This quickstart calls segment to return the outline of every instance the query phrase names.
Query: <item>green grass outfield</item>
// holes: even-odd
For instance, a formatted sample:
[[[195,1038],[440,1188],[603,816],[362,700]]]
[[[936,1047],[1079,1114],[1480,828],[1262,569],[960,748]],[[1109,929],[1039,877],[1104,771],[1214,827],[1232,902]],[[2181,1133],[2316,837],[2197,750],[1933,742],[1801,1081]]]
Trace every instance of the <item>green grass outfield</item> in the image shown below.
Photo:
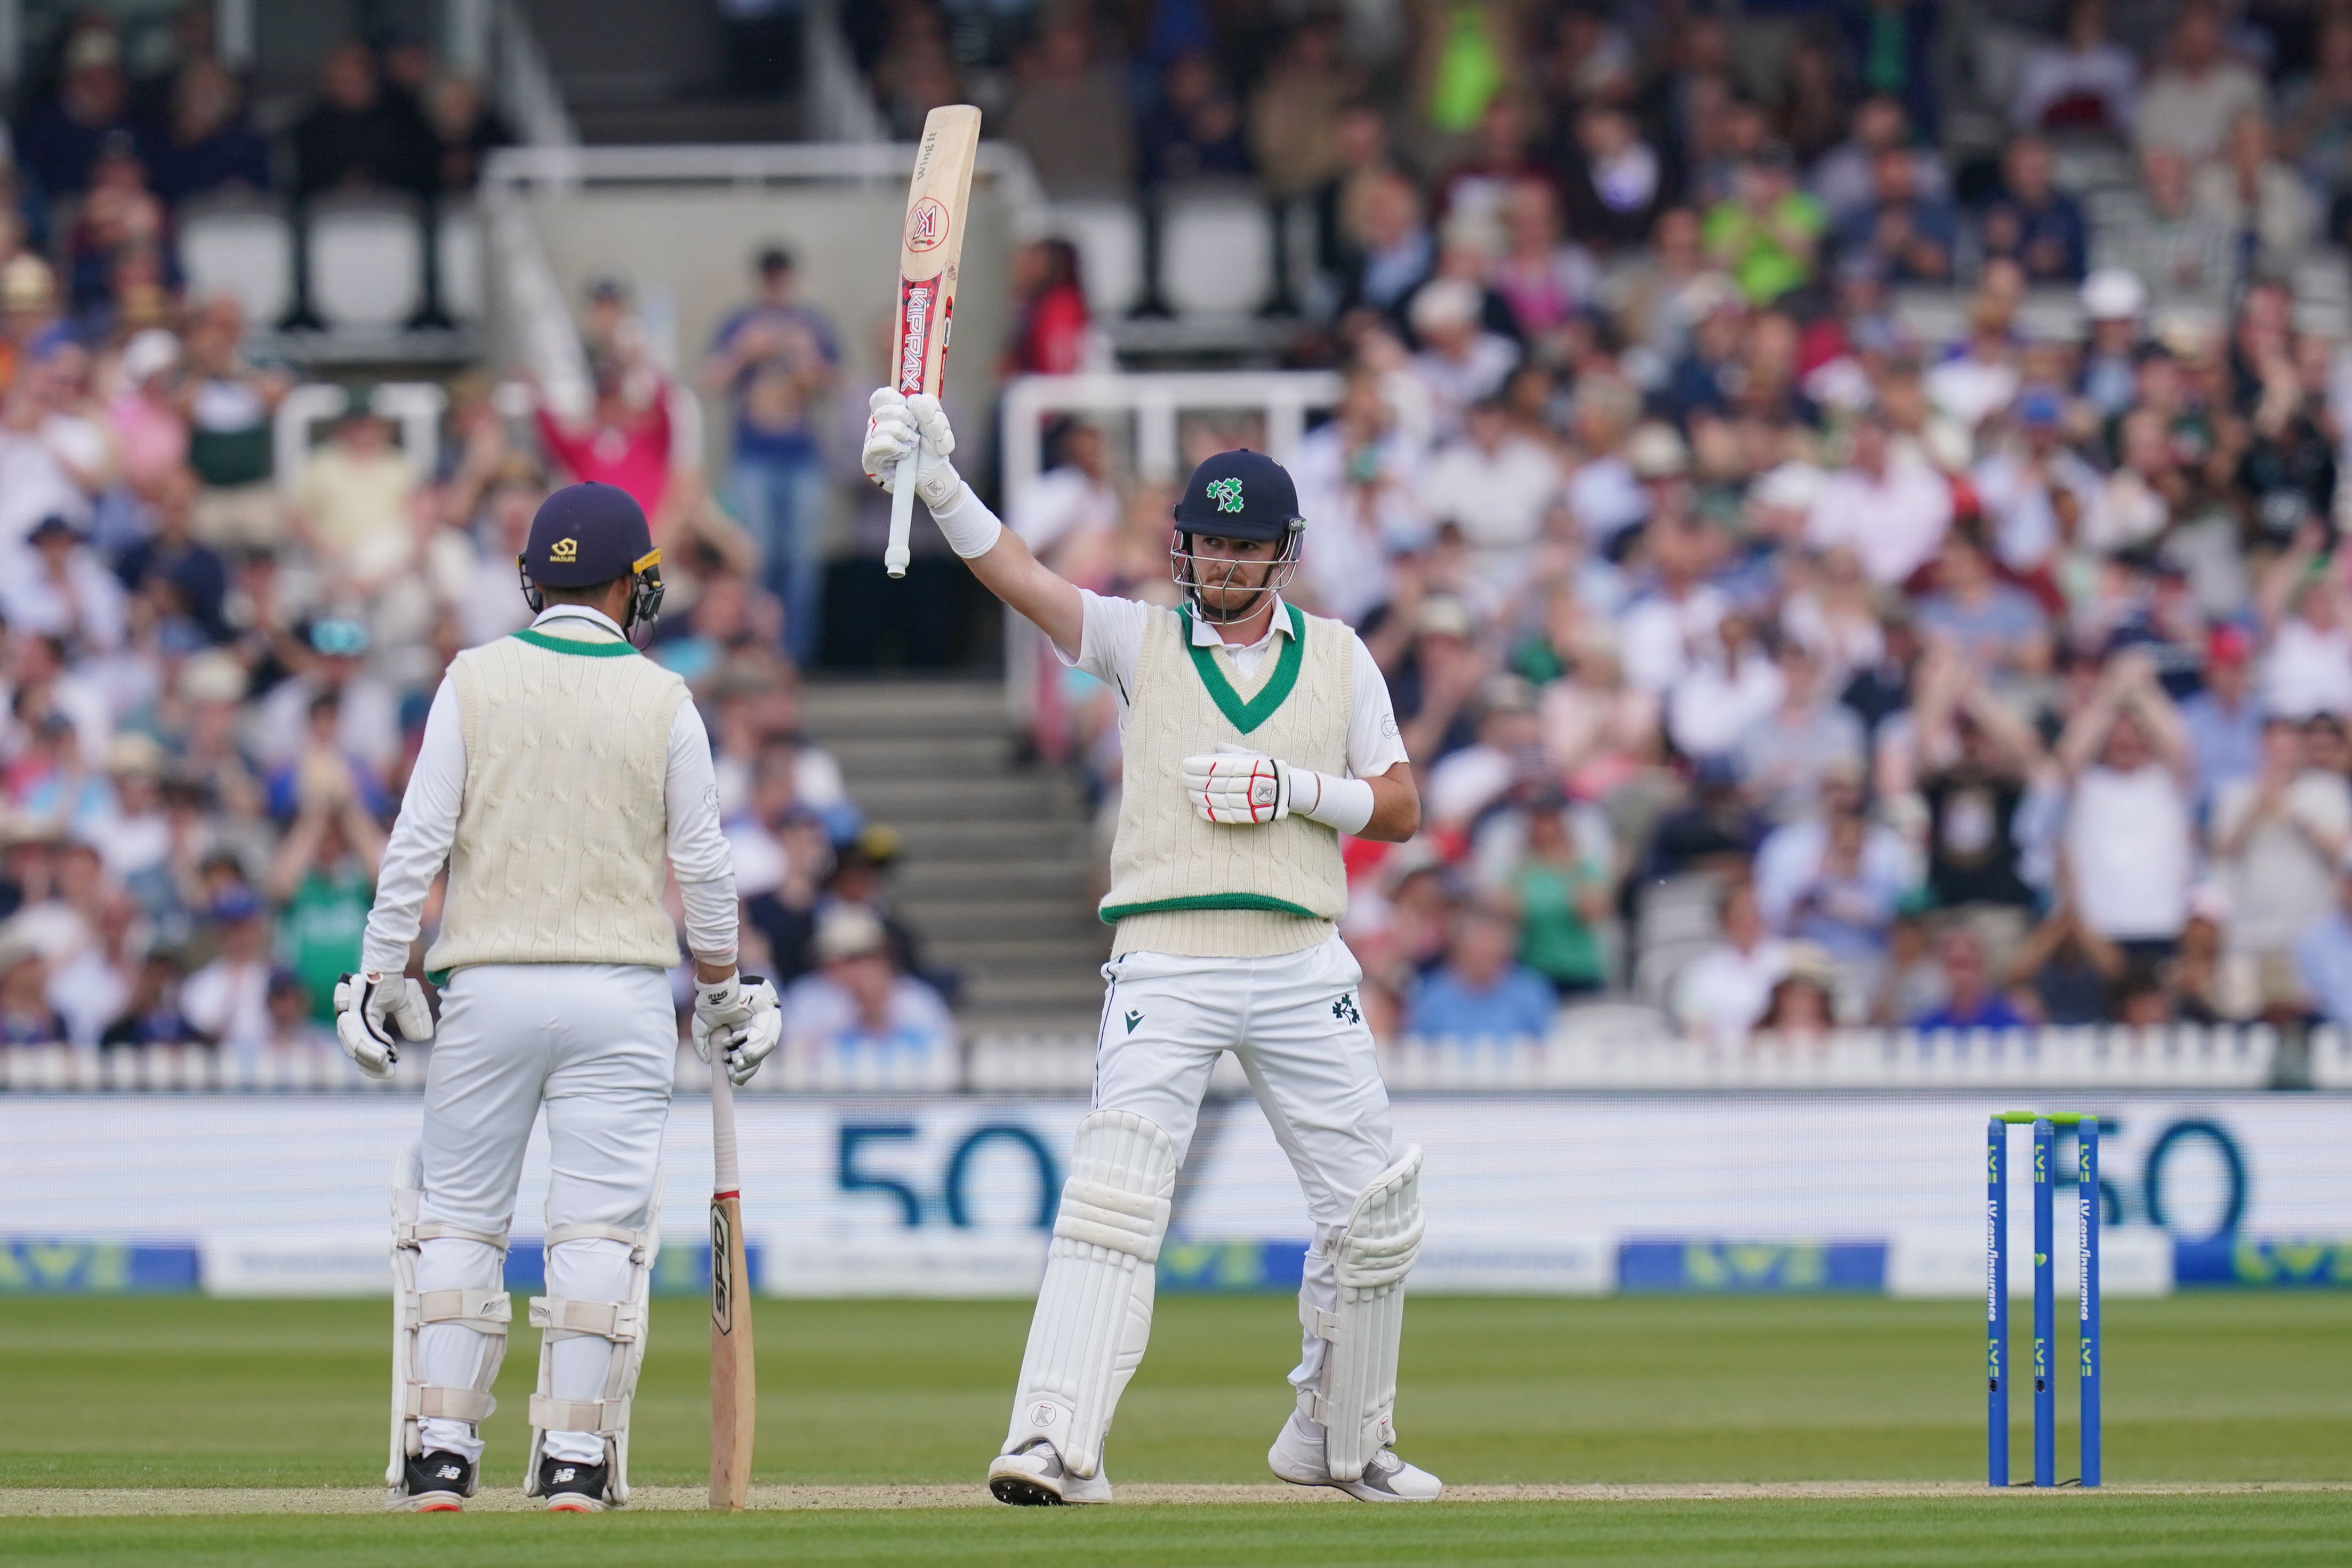
[[[1827,1298],[1417,1299],[1410,1314],[1399,1418],[1408,1456],[1460,1486],[1610,1484],[1655,1488],[1767,1482],[1748,1495],[1477,1501],[1423,1510],[1234,1504],[1083,1511],[803,1509],[720,1519],[688,1512],[573,1520],[478,1511],[462,1518],[351,1515],[383,1468],[388,1312],[381,1302],[227,1302],[192,1299],[0,1299],[0,1563],[411,1563],[442,1558],[427,1531],[466,1542],[446,1560],[584,1565],[690,1554],[693,1561],[1199,1563],[2180,1563],[2352,1561],[2352,1295],[2196,1294],[2107,1305],[2107,1494],[1982,1494],[1981,1321],[1973,1303]],[[759,1481],[766,1487],[953,1486],[971,1493],[1001,1437],[1027,1313],[1017,1303],[761,1302]],[[1125,1400],[1109,1457],[1116,1483],[1265,1483],[1262,1452],[1285,1414],[1296,1318],[1286,1298],[1163,1298],[1149,1360]],[[698,1302],[660,1301],[636,1408],[632,1479],[654,1487],[699,1484],[707,1437],[707,1336]],[[538,1336],[519,1329],[500,1380],[486,1474],[494,1489],[516,1485]],[[1935,1496],[1836,1495],[1844,1481],[1959,1486]],[[2179,1495],[2129,1488],[2251,1482],[2324,1489]],[[274,1498],[266,1515],[223,1490],[255,1488],[342,1490]],[[2028,1464],[2030,1396],[2014,1398],[2016,1463]],[[83,1509],[184,1510],[170,1517],[91,1517]],[[121,1503],[75,1493],[102,1487],[144,1494]],[[2061,1475],[2073,1474],[2072,1423],[2061,1429]]]

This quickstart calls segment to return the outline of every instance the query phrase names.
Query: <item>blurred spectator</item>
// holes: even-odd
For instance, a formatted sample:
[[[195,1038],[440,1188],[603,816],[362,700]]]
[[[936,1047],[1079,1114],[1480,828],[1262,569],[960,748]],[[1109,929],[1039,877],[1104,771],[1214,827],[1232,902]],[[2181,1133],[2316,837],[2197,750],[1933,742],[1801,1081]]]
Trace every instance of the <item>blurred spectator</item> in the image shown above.
[[[2246,970],[2240,988],[2244,994],[2293,1003],[2296,993],[2292,952],[2297,936],[2326,916],[2334,905],[2338,865],[2352,842],[2352,786],[2344,776],[2314,764],[2299,725],[2276,715],[2263,724],[2259,771],[2222,787],[2214,801],[2210,851],[2231,915],[2227,939],[2231,963]]]
[[[1462,435],[1437,449],[1422,475],[1423,505],[1429,518],[1459,525],[1472,553],[1473,570],[1493,593],[1505,597],[1522,579],[1546,511],[1559,491],[1563,476],[1547,447],[1512,430],[1507,408],[1498,396],[1489,394],[1474,402],[1464,414]]]
[[[0,1047],[49,1044],[64,1041],[69,1033],[66,1020],[49,1002],[47,996],[48,964],[37,946],[21,936],[0,941]]]
[[[1873,160],[1871,197],[1850,212],[1837,227],[1836,246],[1843,257],[1866,257],[1885,279],[1899,284],[1948,282],[1951,279],[1956,230],[1955,215],[1947,203],[1922,195],[1916,180],[1914,161],[1908,150],[1892,147],[1879,152]]]
[[[1722,896],[1719,916],[1722,942],[1692,960],[1675,980],[1673,1010],[1676,1019],[1691,1035],[1716,1046],[1734,1044],[1745,1039],[1765,1015],[1774,988],[1790,969],[1790,945],[1767,935],[1754,890],[1744,883],[1734,883]]]
[[[1362,307],[1381,314],[1402,329],[1407,307],[1431,276],[1436,261],[1435,242],[1425,223],[1423,199],[1413,183],[1391,169],[1370,172],[1345,193],[1349,201],[1340,214],[1345,260],[1338,308],[1344,312]]]
[[[2031,284],[2074,283],[2082,280],[2087,265],[2088,230],[2083,212],[2073,197],[2056,188],[2053,180],[2053,160],[2049,144],[2038,136],[2016,137],[2003,153],[2001,191],[1987,207],[1980,224],[1982,251],[1986,257],[2007,257],[2017,263]]]
[[[2116,659],[2103,673],[2092,698],[2069,724],[2058,747],[2058,759],[2072,783],[2062,851],[2074,893],[2087,928],[2122,947],[2129,957],[2154,962],[2168,956],[2186,920],[2195,845],[2189,813],[2192,765],[2177,711],[2156,680],[2153,663],[2136,652]]]
[[[896,973],[883,924],[862,906],[843,904],[827,910],[818,923],[814,943],[819,969],[792,985],[783,1004],[787,1047],[798,1060],[908,1054],[922,1058],[956,1051],[956,1028],[937,991],[924,981]]]
[[[175,204],[192,197],[235,190],[264,194],[272,188],[269,146],[247,120],[242,88],[234,74],[217,60],[204,57],[184,63],[172,83],[168,124],[153,153],[153,185],[158,193]]]
[[[786,607],[786,638],[794,660],[806,664],[818,646],[828,483],[816,439],[823,405],[837,376],[840,353],[831,325],[820,312],[796,299],[793,256],[781,246],[769,246],[756,258],[758,283],[755,299],[728,315],[715,332],[703,371],[706,387],[727,394],[734,415],[728,490],[736,518],[749,530],[763,559],[762,582]]]
[[[2324,1019],[2340,1027],[2352,1025],[2352,854],[2339,861],[2336,904],[2325,917],[2312,925],[2297,938],[2294,952],[2297,976]]]
[[[135,135],[138,131],[121,59],[121,38],[111,20],[94,12],[77,18],[66,30],[56,96],[34,109],[16,131],[15,157],[51,199],[78,196],[88,188],[93,166],[110,134]]]
[[[2141,155],[2141,189],[2138,201],[2102,224],[2095,244],[2097,265],[2129,272],[2167,294],[2210,299],[2230,288],[2237,270],[2238,240],[2231,225],[2199,209],[2192,201],[2189,159],[2172,146],[2160,143],[2147,147]]]
[[[2352,168],[2352,17],[2338,13],[2317,19],[2312,71],[2288,83],[2280,100],[2279,142],[2284,154],[2294,160],[2315,192],[2325,196],[2343,187]]]
[[[1785,1041],[1814,1040],[1829,1033],[1835,1025],[1833,1011],[1834,975],[1832,968],[1799,944],[1791,948],[1789,970],[1772,988],[1765,1014],[1758,1022],[1757,1030]]]
[[[2072,0],[2065,5],[2060,37],[2029,49],[2019,67],[2009,115],[2018,129],[2062,133],[2103,132],[2113,137],[2129,132],[2140,73],[2138,62],[2130,50],[2109,37],[2107,0]]]
[[[0,583],[0,611],[11,631],[58,639],[75,654],[112,653],[125,637],[125,612],[121,585],[83,541],[79,529],[64,517],[52,514],[35,527],[28,539],[29,551]]]
[[[2242,628],[2226,625],[2214,628],[2207,641],[2205,669],[2200,691],[2181,706],[2181,716],[2197,769],[2197,798],[2200,811],[2209,809],[2223,786],[2255,774],[2260,766],[2263,715],[2252,696],[2250,642]]]
[[[457,71],[436,72],[418,101],[436,146],[437,162],[435,177],[442,191],[468,192],[475,188],[490,151],[514,141],[512,132],[486,99],[479,81]]]
[[[2167,149],[2193,162],[2212,157],[2221,151],[2231,125],[2243,113],[2263,111],[2263,91],[2261,79],[2250,68],[2225,54],[2221,7],[2212,0],[2187,0],[2172,26],[2162,64],[2149,74],[2137,100],[2134,130],[2142,150]]]
[[[1615,882],[1604,836],[1571,827],[1572,812],[1566,799],[1551,789],[1539,789],[1528,800],[1519,817],[1523,824],[1516,861],[1501,873],[1495,893],[1503,899],[1518,925],[1518,962],[1547,979],[1562,998],[1597,991],[1607,984],[1608,970],[1602,934]]]
[[[616,355],[607,353],[590,361],[595,400],[584,418],[575,419],[549,409],[542,399],[535,413],[541,442],[552,458],[576,481],[608,483],[629,492],[653,522],[656,539],[667,538],[673,518],[663,507],[673,493],[673,431],[668,384],[656,376],[643,385]]]
[[[1805,526],[1807,541],[1818,549],[1852,549],[1871,579],[1885,586],[1900,585],[1937,553],[1952,516],[1952,499],[1948,483],[1923,460],[1895,456],[1885,416],[1866,411],[1851,425],[1845,465],[1827,476]]]
[[[1444,963],[1423,979],[1412,1000],[1405,1030],[1423,1039],[1488,1039],[1540,1038],[1548,1033],[1556,1000],[1554,988],[1540,974],[1517,961],[1518,937],[1512,923],[1489,911],[1472,907],[1456,916]]]
[[[1913,145],[1910,122],[1898,99],[1875,93],[1853,105],[1848,138],[1822,155],[1811,172],[1810,187],[1832,222],[1842,223],[1876,201],[1878,162],[1883,154],[1899,151],[1910,161],[1910,188],[1924,199],[1940,200],[1948,194],[1948,176],[1934,152]]]
[[[1480,292],[1475,285],[1454,277],[1439,277],[1421,287],[1412,296],[1409,322],[1422,350],[1413,359],[1413,372],[1428,390],[1439,434],[1447,436],[1462,429],[1469,406],[1499,393],[1520,354],[1510,340],[1486,328],[1481,318]]]
[[[323,325],[312,308],[309,231],[311,203],[328,193],[385,193],[430,198],[439,183],[439,147],[411,94],[387,88],[374,55],[364,43],[352,39],[333,47],[321,64],[316,98],[290,132],[294,181],[293,303],[280,326],[283,330],[317,329]],[[433,232],[429,220],[423,233],[429,251]],[[429,285],[425,310],[436,308]]]
[[[2196,209],[2238,235],[2252,263],[2277,273],[2292,268],[2316,238],[2322,214],[2301,174],[2275,154],[2267,112],[2258,107],[2242,112],[2231,122],[2219,157],[2197,170],[2190,187]]]
[[[2049,668],[2051,651],[2045,614],[2029,594],[2000,580],[1978,529],[1960,525],[1947,535],[1937,559],[1937,591],[1920,601],[1915,619],[1923,634],[1948,641],[1969,666],[1989,678],[2039,676]]]
[[[152,947],[137,966],[126,1001],[100,1035],[100,1044],[108,1050],[184,1043],[193,1038],[193,1031],[179,1009],[180,972],[175,955],[169,948]]]
[[[1946,931],[1937,942],[1938,956],[1948,996],[1943,1004],[1911,1021],[1920,1030],[2003,1030],[2021,1027],[2028,1021],[1994,986],[1984,952],[1976,936],[1966,928],[1957,927]]]
[[[2020,947],[2010,967],[2011,984],[2032,1002],[2040,1022],[2063,1027],[2098,1023],[2111,1017],[2109,991],[2124,976],[2127,962],[2120,948],[2090,928],[2070,901],[2061,901]]]
[[[1633,116],[1616,106],[1596,103],[1582,110],[1575,122],[1574,152],[1566,164],[1565,183],[1569,226],[1576,235],[1608,248],[1639,244],[1648,238],[1660,214],[1679,197],[1675,173],[1658,149],[1643,139]]]
[[[1134,181],[1136,145],[1128,97],[1115,65],[1097,58],[1083,10],[1059,10],[1017,62],[1012,102],[993,132],[1023,148],[1049,194],[1055,197],[1123,195]]]
[[[270,898],[279,910],[278,953],[315,1022],[332,1026],[333,992],[338,977],[359,968],[361,946],[385,837],[357,786],[352,769],[331,753],[314,753],[302,763],[296,786],[296,814],[272,861],[267,883]],[[272,988],[272,1013],[276,1014],[277,991]]]
[[[1068,374],[1087,368],[1092,354],[1088,305],[1080,279],[1080,259],[1076,247],[1066,238],[1045,238],[1030,242],[1014,253],[1013,282],[1018,304],[1017,324],[1007,345],[1005,369],[1006,374]]]
[[[1706,212],[1702,233],[1708,256],[1731,274],[1750,302],[1767,305],[1813,278],[1826,218],[1820,202],[1796,188],[1790,154],[1776,143],[1739,167],[1732,193]]]
[[[1140,179],[1147,191],[1187,181],[1221,176],[1245,177],[1252,172],[1241,107],[1220,78],[1214,60],[1204,52],[1187,51],[1171,61],[1163,76],[1157,99],[1139,123]]]
[[[268,990],[272,972],[268,957],[269,936],[261,903],[248,888],[234,883],[214,898],[206,913],[218,938],[218,956],[189,974],[182,991],[180,1008],[194,1035],[228,1056],[248,1062],[257,1058],[271,1036]]]
[[[1796,638],[1782,640],[1774,659],[1780,687],[1779,702],[1770,711],[1749,722],[1738,736],[1736,762],[1746,790],[1778,821],[1798,818],[1832,778],[1861,780],[1866,741],[1860,721],[1824,685],[1821,660],[1812,649]]]
[[[1549,339],[1597,299],[1601,283],[1600,269],[1586,249],[1563,238],[1558,194],[1549,180],[1524,177],[1507,184],[1498,214],[1504,248],[1489,270],[1489,281],[1506,301],[1519,331],[1533,341]]]
[[[294,494],[294,527],[330,570],[365,591],[382,584],[411,565],[415,542],[410,528],[410,498],[420,478],[410,458],[394,444],[394,424],[376,411],[367,392],[354,388],[328,440],[310,455]]]
[[[190,424],[188,460],[201,484],[194,515],[196,537],[215,548],[276,545],[285,531],[281,505],[273,479],[272,422],[276,407],[292,383],[282,372],[257,368],[246,359],[241,346],[246,328],[242,308],[233,295],[209,296],[194,308],[184,341],[187,371],[177,385],[177,405]]]

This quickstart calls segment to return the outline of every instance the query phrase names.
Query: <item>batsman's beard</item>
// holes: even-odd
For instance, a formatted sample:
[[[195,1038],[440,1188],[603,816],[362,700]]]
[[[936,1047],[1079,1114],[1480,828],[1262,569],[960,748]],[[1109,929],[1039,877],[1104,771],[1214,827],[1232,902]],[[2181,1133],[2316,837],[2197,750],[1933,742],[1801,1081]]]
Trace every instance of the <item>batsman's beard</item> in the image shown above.
[[[1200,555],[1191,548],[1191,536],[1179,532],[1170,552],[1174,581],[1185,593],[1200,618],[1210,624],[1225,625],[1247,620],[1270,598],[1287,585],[1298,567],[1295,532],[1279,557],[1256,559]]]

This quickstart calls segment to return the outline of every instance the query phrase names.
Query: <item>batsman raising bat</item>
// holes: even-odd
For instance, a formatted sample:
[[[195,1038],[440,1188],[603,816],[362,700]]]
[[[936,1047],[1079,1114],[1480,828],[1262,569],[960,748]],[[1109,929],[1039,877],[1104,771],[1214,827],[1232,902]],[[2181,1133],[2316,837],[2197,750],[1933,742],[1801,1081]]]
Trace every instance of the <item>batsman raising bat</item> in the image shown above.
[[[1277,1477],[1375,1502],[1434,1499],[1441,1483],[1394,1454],[1392,1417],[1404,1282],[1420,1248],[1419,1148],[1395,1146],[1373,1041],[1356,1001],[1361,969],[1335,930],[1348,894],[1339,834],[1402,841],[1417,830],[1420,804],[1381,672],[1350,627],[1286,604],[1281,593],[1298,564],[1304,527],[1290,476],[1269,457],[1243,450],[1213,455],[1194,470],[1175,509],[1171,559],[1183,602],[1172,609],[1086,592],[1044,568],[971,490],[952,466],[953,435],[935,397],[874,392],[863,468],[887,487],[911,453],[917,490],[952,549],[991,591],[1045,632],[1063,659],[1115,689],[1124,748],[1124,789],[1102,918],[1115,926],[1091,1111],[1079,1124],[1003,1449],[988,1469],[991,1491],[1011,1504],[1095,1503],[1112,1498],[1103,1452],[1118,1397],[1142,1359],[1175,1185],[1217,1057],[1234,1051],[1301,1184],[1314,1225],[1300,1294],[1303,1354],[1290,1375],[1297,1404],[1267,1455]]]
[[[543,1105],[552,1163],[544,1231],[546,1295],[530,1299],[528,1321],[543,1331],[524,1489],[551,1510],[588,1511],[626,1502],[630,1406],[646,1349],[664,1124],[671,1094],[677,1028],[668,974],[680,954],[663,891],[674,871],[696,968],[694,1040],[736,1083],[749,1079],[782,1033],[773,990],[736,972],[738,904],[706,731],[680,677],[639,654],[629,633],[651,629],[663,592],[646,515],[625,490],[589,482],[557,490],[537,511],[518,569],[535,620],[528,629],[457,654],[431,705],[417,760],[386,849],[358,974],[338,987],[338,1037],[362,1071],[388,1078],[404,1044],[431,1039],[420,1143],[403,1157],[393,1196],[394,1304],[389,1507],[455,1511],[477,1489],[485,1418],[512,1321],[502,1270],[526,1144]],[[404,977],[430,883],[448,863],[442,927],[425,961],[444,993],[437,1039],[420,981]]]

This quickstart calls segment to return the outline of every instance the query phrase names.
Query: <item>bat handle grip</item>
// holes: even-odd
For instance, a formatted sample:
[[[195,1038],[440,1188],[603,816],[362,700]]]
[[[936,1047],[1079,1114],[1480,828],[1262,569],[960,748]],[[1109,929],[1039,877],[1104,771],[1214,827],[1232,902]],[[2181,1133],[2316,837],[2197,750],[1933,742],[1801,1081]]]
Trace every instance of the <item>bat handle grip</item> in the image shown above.
[[[714,1193],[730,1193],[740,1190],[740,1183],[737,1133],[733,1100],[733,1084],[729,1077],[723,1055],[714,1055],[711,1086],[714,1161]]]
[[[910,449],[898,463],[892,493],[890,526],[884,558],[886,572],[893,580],[904,578],[910,558],[910,538],[918,455],[916,451]]]

